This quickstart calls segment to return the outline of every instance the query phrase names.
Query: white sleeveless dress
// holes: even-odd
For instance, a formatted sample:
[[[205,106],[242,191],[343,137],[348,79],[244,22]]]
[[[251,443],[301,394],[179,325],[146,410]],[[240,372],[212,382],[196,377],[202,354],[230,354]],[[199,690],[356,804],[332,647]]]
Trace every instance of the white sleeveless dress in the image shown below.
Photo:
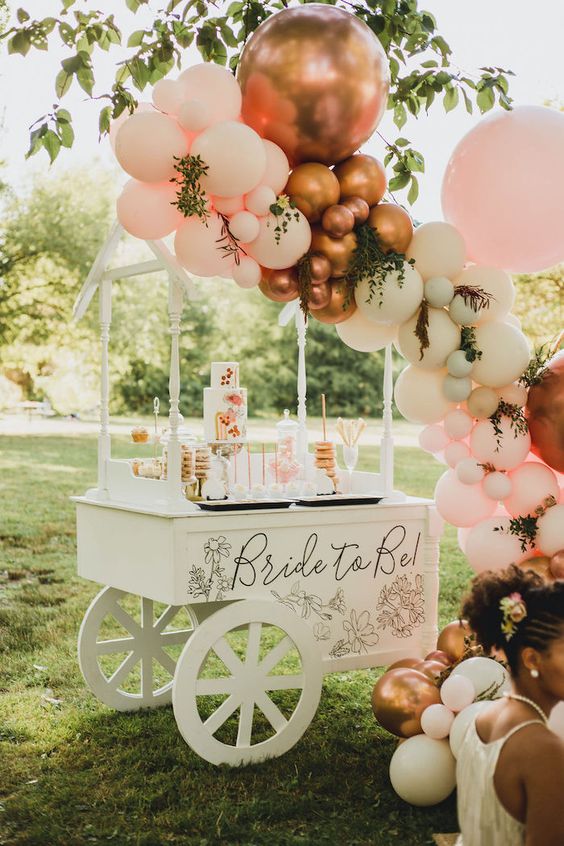
[[[458,756],[456,772],[457,784],[457,809],[461,834],[455,846],[525,846],[525,826],[507,812],[498,799],[493,782],[497,762],[504,743],[515,733],[525,727],[534,724],[544,725],[541,720],[529,720],[515,727],[504,736],[493,742],[485,743],[479,738],[474,719],[470,724]]]

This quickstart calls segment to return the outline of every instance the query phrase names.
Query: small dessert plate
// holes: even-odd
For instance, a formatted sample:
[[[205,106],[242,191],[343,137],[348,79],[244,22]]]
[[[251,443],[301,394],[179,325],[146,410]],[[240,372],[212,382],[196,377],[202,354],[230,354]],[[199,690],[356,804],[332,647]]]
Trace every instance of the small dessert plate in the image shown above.
[[[343,506],[352,505],[360,505],[377,504],[384,498],[381,496],[368,494],[364,495],[360,494],[356,495],[342,494],[334,494],[330,495],[319,495],[308,497],[303,497],[296,500],[294,504],[309,507]]]
[[[197,503],[201,509],[219,513],[234,511],[261,510],[281,509],[286,508],[295,503],[295,500],[285,499],[277,499],[269,500],[262,499],[258,500],[232,500],[210,501],[201,501]]]

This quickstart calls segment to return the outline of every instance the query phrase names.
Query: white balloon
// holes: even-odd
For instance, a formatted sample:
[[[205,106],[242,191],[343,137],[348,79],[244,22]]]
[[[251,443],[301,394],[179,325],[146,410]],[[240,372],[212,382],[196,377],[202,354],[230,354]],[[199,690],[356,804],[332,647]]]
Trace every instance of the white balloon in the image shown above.
[[[546,513],[540,517],[537,524],[538,528],[536,539],[536,546],[547,556],[551,556],[564,549],[564,504],[558,504],[547,509]]]
[[[504,316],[504,322],[508,323],[515,326],[520,329],[522,324],[520,318],[515,315],[510,313]]]
[[[474,388],[467,401],[467,406],[468,410],[473,417],[481,419],[488,418],[495,413],[499,404],[499,396],[493,389],[488,387],[479,386]]]
[[[177,82],[169,79],[161,79],[154,84],[152,96],[153,102],[157,109],[168,114],[174,115],[178,115],[183,97],[182,89]]]
[[[455,716],[453,712],[444,705],[440,704],[433,704],[426,707],[421,716],[421,727],[426,735],[434,739],[439,740],[448,737]]]
[[[451,319],[462,326],[473,326],[480,322],[480,318],[482,310],[480,307],[474,308],[472,302],[468,299],[465,300],[461,294],[455,294],[449,306],[449,314]]]
[[[491,420],[482,420],[477,423],[471,434],[470,443],[472,453],[481,463],[492,464],[496,470],[512,470],[524,461],[528,454],[531,444],[530,433],[526,432],[519,432],[513,428],[511,419],[505,415],[501,415],[499,426],[499,434],[496,435],[494,424]]]
[[[427,280],[424,287],[424,295],[429,305],[435,308],[440,308],[448,305],[451,301],[454,295],[454,285],[446,276],[435,276]]]
[[[447,373],[444,378],[443,387],[443,392],[446,398],[450,401],[457,403],[465,401],[470,395],[472,391],[472,380],[468,377],[457,378]]]
[[[447,798],[455,788],[456,783],[455,760],[447,740],[435,740],[422,733],[407,739],[398,746],[390,762],[390,780],[395,791],[403,800],[413,805],[424,807],[437,804]]]
[[[448,356],[460,346],[461,335],[459,327],[450,319],[448,313],[441,308],[429,308],[428,313],[428,331],[429,345],[426,349],[422,349],[421,344],[415,333],[418,320],[418,314],[413,315],[410,319],[400,325],[398,332],[398,347],[400,352],[411,364],[424,369],[435,369],[444,367]]]
[[[242,243],[247,244],[253,241],[258,237],[260,230],[260,224],[258,218],[254,215],[247,211],[241,211],[234,214],[229,223],[229,228],[233,236]]]
[[[377,323],[392,324],[403,323],[415,314],[423,299],[423,282],[420,275],[412,265],[404,262],[403,268],[404,278],[400,280],[400,273],[396,271],[389,273],[385,278],[382,295],[378,292],[371,293],[369,278],[362,279],[358,284],[355,291],[355,299],[358,307],[367,318]]]
[[[263,144],[265,148],[267,162],[266,167],[265,174],[262,180],[262,184],[271,188],[277,195],[282,192],[288,180],[290,171],[289,164],[287,157],[283,150],[276,144],[269,140],[263,138]]]
[[[476,656],[467,659],[459,663],[452,672],[452,677],[463,677],[472,683],[477,698],[487,692],[498,699],[503,692],[510,688],[510,681],[509,676],[502,664],[488,657]]]
[[[296,209],[287,221],[287,232],[278,233],[275,230],[278,224],[277,218],[272,214],[260,219],[260,232],[258,238],[248,247],[248,252],[258,263],[264,267],[275,269],[281,269],[292,267],[309,249],[311,242],[311,228],[305,216]],[[279,241],[276,235],[280,234]]]
[[[442,385],[444,378],[444,371],[424,371],[409,364],[397,378],[394,389],[394,396],[396,405],[403,417],[411,422],[422,424],[439,423],[449,411],[453,410],[455,404],[448,401],[443,394]]]
[[[246,289],[252,288],[257,286],[261,280],[262,272],[260,266],[255,260],[247,256],[242,256],[239,263],[234,266],[232,272],[233,279],[239,287]]]
[[[396,339],[397,327],[393,325],[379,325],[367,319],[361,311],[357,309],[350,318],[336,325],[337,334],[346,345],[355,350],[362,352],[372,352],[382,349]]]
[[[245,204],[247,209],[256,215],[261,217],[267,215],[270,210],[270,206],[276,202],[276,195],[273,189],[267,185],[261,184],[248,193],[245,199]]]
[[[472,417],[467,412],[462,409],[456,409],[446,414],[444,421],[444,428],[449,437],[455,440],[461,440],[469,435],[474,424]]]
[[[519,407],[524,407],[526,403],[528,394],[527,389],[522,385],[517,382],[514,382],[501,388],[497,391],[500,399],[509,404],[518,406]]]
[[[520,562],[526,553],[522,552],[520,542],[516,536],[509,533],[509,517],[495,516],[484,520],[473,526],[465,542],[465,553],[472,568],[477,574],[489,570],[497,571],[505,568],[511,564]]]
[[[466,443],[459,441],[454,441],[446,446],[444,450],[444,455],[447,463],[451,468],[455,468],[460,461],[467,459],[470,455],[470,450]]]
[[[477,326],[475,332],[476,345],[482,353],[482,357],[475,361],[472,378],[481,385],[497,388],[502,387],[519,378],[525,370],[529,362],[530,356],[529,344],[524,334],[517,328],[509,324],[497,321],[491,321]]]
[[[444,705],[454,712],[459,712],[472,703],[475,697],[475,691],[473,683],[469,679],[455,675],[454,670],[443,683],[440,689],[440,696]]]
[[[430,222],[417,227],[406,254],[408,259],[414,259],[416,267],[424,280],[437,276],[443,276],[453,279],[463,270],[466,250],[463,238],[455,227],[445,222]]]
[[[510,274],[498,268],[487,266],[474,265],[466,268],[454,281],[455,286],[470,286],[479,288],[492,295],[487,308],[480,309],[477,318],[473,323],[479,323],[497,320],[505,320],[505,316],[510,312],[515,298],[515,289]]]
[[[491,706],[492,702],[487,700],[473,703],[457,714],[450,730],[449,742],[451,750],[456,759],[458,756],[468,729],[471,723],[480,712]]]
[[[448,372],[451,376],[459,378],[469,376],[473,369],[474,363],[466,358],[465,350],[457,349],[450,354],[447,359],[446,364]]]
[[[224,121],[213,125],[196,137],[192,144],[191,155],[200,157],[208,167],[207,171],[199,180],[206,193],[225,197],[235,197],[248,192],[257,186],[264,174],[266,166],[266,155],[261,138],[253,129],[237,121]]]
[[[211,121],[211,113],[208,104],[201,100],[197,99],[183,101],[178,110],[178,122],[185,130],[196,133],[200,132],[209,126]]]
[[[558,502],[559,496],[559,487],[556,475],[550,468],[539,462],[527,461],[511,471],[510,476],[512,484],[512,493],[504,503],[505,507],[510,515],[514,517],[532,515],[537,507],[542,505],[545,498],[553,495]]]
[[[483,489],[485,494],[492,499],[497,501],[504,500],[511,495],[512,487],[512,482],[507,474],[495,471],[487,474],[483,482]]]
[[[475,458],[469,457],[461,460],[456,467],[456,475],[460,482],[467,485],[473,485],[482,481],[485,476],[485,469]]]
[[[239,116],[241,111],[242,97],[239,85],[233,74],[219,65],[212,62],[208,62],[195,65],[187,69],[180,74],[178,81],[183,93],[183,100],[200,100],[207,104],[209,109],[209,117],[207,126],[223,121],[236,120]]]

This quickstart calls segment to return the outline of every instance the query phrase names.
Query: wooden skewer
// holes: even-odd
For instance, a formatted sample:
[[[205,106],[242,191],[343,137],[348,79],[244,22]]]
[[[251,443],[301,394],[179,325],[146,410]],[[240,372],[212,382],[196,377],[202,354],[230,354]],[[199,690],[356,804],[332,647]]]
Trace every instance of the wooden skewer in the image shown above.
[[[278,482],[278,444],[276,443],[274,448],[275,456],[275,480],[277,484]]]
[[[248,442],[247,447],[247,453],[248,475],[248,487],[250,491],[252,485],[251,472],[251,462],[250,445]]]
[[[234,454],[233,458],[234,462],[234,484],[237,484],[237,456],[238,452],[237,445],[235,445],[234,450]]]
[[[323,393],[321,394],[322,412],[323,440],[325,441],[327,440],[326,429],[326,403],[325,394]]]
[[[265,453],[265,445],[263,441],[262,446],[262,483],[264,487],[266,483],[266,474]]]

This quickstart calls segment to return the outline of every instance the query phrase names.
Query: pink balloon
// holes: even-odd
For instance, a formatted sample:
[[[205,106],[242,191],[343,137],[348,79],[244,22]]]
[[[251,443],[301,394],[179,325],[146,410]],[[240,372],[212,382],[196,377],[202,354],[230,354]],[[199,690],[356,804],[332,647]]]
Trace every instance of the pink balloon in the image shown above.
[[[425,427],[419,434],[418,440],[421,448],[430,453],[437,453],[443,450],[449,444],[450,440],[443,427],[438,424],[433,424]]]
[[[558,503],[559,495],[558,481],[553,471],[545,465],[537,462],[527,461],[519,466],[509,474],[512,484],[512,493],[504,502],[506,509],[513,517],[524,516],[534,513],[535,508],[542,505],[544,499],[549,496],[554,496]]]
[[[286,155],[282,149],[271,141],[267,139],[263,139],[263,144],[265,148],[267,164],[265,172],[261,184],[271,187],[276,195],[282,192],[289,178],[289,163]]]
[[[510,517],[494,516],[479,523],[473,527],[469,533],[465,543],[465,553],[470,565],[476,573],[491,570],[495,571],[503,569],[513,563],[518,563],[532,554],[530,548],[523,552],[518,538],[507,531],[509,526]]]
[[[438,480],[435,490],[436,505],[440,515],[448,522],[457,527],[469,527],[489,517],[494,513],[497,503],[486,496],[483,492],[480,484],[466,485],[459,481],[454,469],[449,469]]]
[[[138,238],[145,239],[157,239],[162,238],[171,233],[181,225],[185,218],[172,203],[176,200],[176,187],[170,183],[145,183],[133,179],[128,181],[116,203],[118,220],[128,232]]]
[[[444,456],[448,465],[453,468],[455,468],[459,462],[470,457],[470,450],[467,444],[463,441],[453,441],[447,445],[444,451]]]
[[[183,97],[182,87],[177,82],[170,79],[161,79],[156,82],[153,89],[153,101],[157,109],[167,114],[178,115]]]
[[[109,131],[109,138],[112,149],[115,154],[115,146],[117,134],[119,129],[130,116],[129,112],[126,108],[120,115],[119,117],[111,121]],[[150,111],[153,112],[155,111],[153,104],[148,102],[139,102],[134,114],[136,114]]]
[[[248,211],[239,211],[230,220],[229,225],[230,231],[237,240],[244,243],[249,243],[255,240],[259,233],[260,229],[260,224],[258,218]]]
[[[235,263],[233,258],[224,254],[221,250],[219,242],[222,237],[222,222],[216,214],[212,214],[205,223],[195,216],[188,218],[177,231],[174,243],[175,253],[181,264],[190,272],[196,275],[205,277],[216,276],[232,278],[232,271]]]
[[[454,718],[454,713],[443,704],[433,704],[426,707],[421,716],[421,726],[424,734],[435,739],[442,739],[448,737]]]
[[[470,442],[472,455],[482,463],[492,464],[498,470],[512,470],[522,463],[527,455],[530,448],[531,438],[528,432],[518,433],[512,427],[509,417],[502,415],[499,426],[501,433],[496,435],[493,423],[489,419],[478,422],[472,431]]]
[[[279,233],[275,231],[278,224],[277,218],[272,214],[260,219],[260,233],[257,239],[250,245],[249,254],[260,264],[264,267],[275,269],[281,269],[292,267],[309,249],[311,242],[311,229],[305,216],[300,211],[294,212],[287,221],[287,228],[285,232]]]
[[[188,151],[188,141],[185,135],[174,119],[153,110],[152,112],[137,113],[129,117],[119,129],[117,134],[115,152],[118,162],[130,176],[145,182],[165,182],[175,175],[174,159],[183,157]]]
[[[262,271],[260,265],[253,259],[248,256],[243,256],[240,260],[239,265],[235,265],[232,272],[233,278],[237,285],[244,289],[248,289],[256,287],[260,282],[262,275]]]
[[[212,199],[214,208],[219,212],[223,214],[230,215],[235,214],[235,213],[244,209],[244,200],[243,196],[235,197],[224,197],[214,196]]]
[[[463,232],[469,255],[474,261],[499,267],[512,272],[527,273],[543,270],[564,260],[564,239],[562,235],[562,222],[564,218],[564,114],[553,109],[537,106],[519,106],[510,111],[496,111],[483,119],[457,145],[447,166],[442,187],[442,204],[445,218]]]

